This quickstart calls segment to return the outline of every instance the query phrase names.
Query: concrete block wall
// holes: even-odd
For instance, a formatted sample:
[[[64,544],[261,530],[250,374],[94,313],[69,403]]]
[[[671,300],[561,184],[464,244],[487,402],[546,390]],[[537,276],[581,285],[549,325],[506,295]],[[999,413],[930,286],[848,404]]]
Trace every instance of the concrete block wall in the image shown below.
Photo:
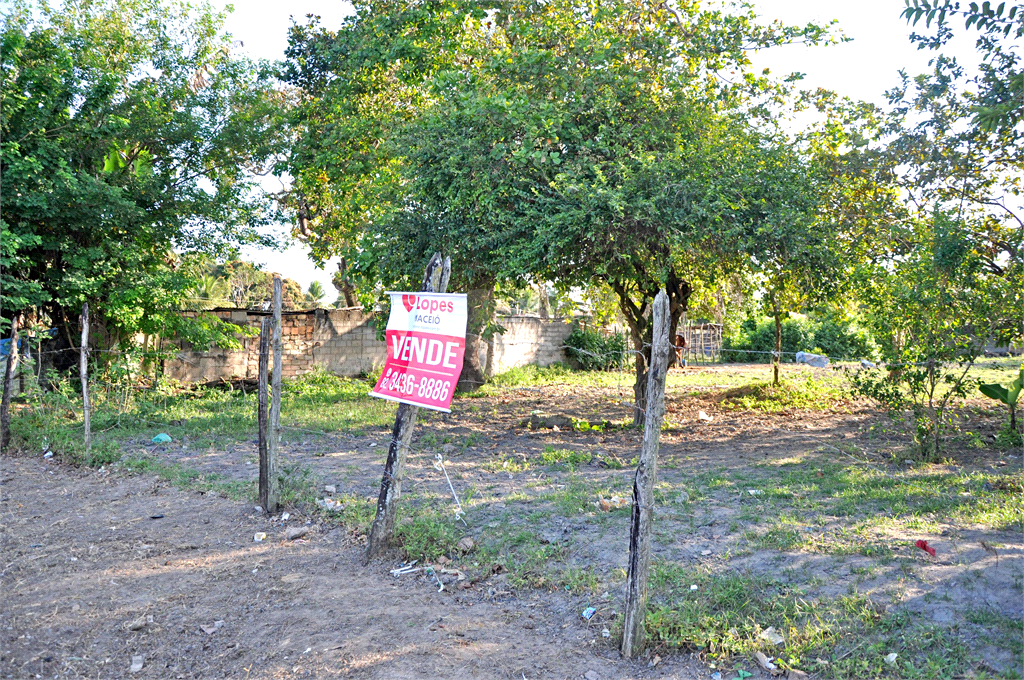
[[[505,333],[494,336],[491,362],[493,375],[515,367],[531,364],[546,366],[558,362],[567,362],[567,356],[564,350],[565,341],[571,333],[574,327],[570,319],[543,319],[531,316],[512,316],[499,318],[498,323],[505,328]]]
[[[282,359],[282,376],[291,379],[319,366],[336,375],[350,377],[367,373],[386,361],[386,344],[377,339],[375,319],[358,308],[285,311],[282,315],[283,352]],[[210,383],[240,379],[257,379],[258,373],[259,331],[265,312],[220,309],[211,311],[222,319],[253,329],[257,335],[240,338],[241,350],[213,348],[205,352],[198,352],[183,346],[175,357],[164,362],[165,376],[186,383]],[[573,327],[566,319],[543,320],[534,316],[501,317],[497,322],[506,328],[505,334],[494,337],[491,366],[493,374],[531,363],[543,366],[567,360],[563,346]]]

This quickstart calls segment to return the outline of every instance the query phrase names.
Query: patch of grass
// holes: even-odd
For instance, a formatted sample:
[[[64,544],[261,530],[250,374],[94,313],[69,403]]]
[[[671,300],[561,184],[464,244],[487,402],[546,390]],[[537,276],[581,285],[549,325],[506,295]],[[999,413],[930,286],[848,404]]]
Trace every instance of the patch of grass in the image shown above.
[[[709,659],[725,663],[751,657],[756,650],[777,658],[775,662],[784,669],[793,668],[827,678],[949,678],[969,671],[977,660],[971,649],[948,630],[916,623],[905,613],[885,614],[867,598],[856,594],[814,601],[798,588],[764,577],[714,573],[658,561],[652,565],[651,602],[645,622],[651,642],[707,655]],[[775,647],[759,637],[770,626],[784,637],[784,644]],[[883,657],[891,651],[899,654],[896,666],[886,664]]]
[[[845,392],[836,380],[817,380],[809,374],[804,381],[781,381],[779,386],[774,386],[768,381],[760,381],[724,391],[721,395],[720,406],[728,410],[756,410],[773,413],[794,409],[823,410],[845,401]]]
[[[451,512],[429,507],[412,508],[405,505],[400,505],[395,530],[395,534],[407,558],[429,561],[435,560],[442,555],[451,555],[455,553],[457,543],[462,535]]]
[[[238,480],[230,480],[216,473],[203,474],[196,470],[176,463],[166,463],[153,456],[130,456],[121,461],[120,466],[122,470],[135,474],[154,474],[180,489],[216,493],[232,500],[256,502],[256,485],[254,481]]]
[[[575,451],[568,449],[557,449],[549,445],[544,450],[541,454],[541,459],[546,465],[556,468],[566,468],[571,470],[588,463],[592,460],[592,455],[588,452]]]

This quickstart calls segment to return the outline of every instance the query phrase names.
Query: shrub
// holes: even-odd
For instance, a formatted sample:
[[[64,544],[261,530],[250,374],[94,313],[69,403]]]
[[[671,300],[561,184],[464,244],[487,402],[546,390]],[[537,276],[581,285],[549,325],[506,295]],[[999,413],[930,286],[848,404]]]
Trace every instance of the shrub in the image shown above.
[[[856,320],[840,320],[833,317],[827,317],[821,320],[785,319],[782,324],[782,349],[784,362],[792,362],[794,352],[805,351],[826,355],[834,359],[878,358],[878,346],[870,332]],[[774,321],[768,317],[758,321],[747,319],[734,336],[723,339],[722,361],[741,362],[768,362],[775,343],[774,334]]]
[[[624,334],[605,335],[595,330],[591,330],[577,326],[566,340],[567,353],[579,366],[583,370],[601,370],[605,371],[617,368],[624,363],[626,348],[626,338]]]

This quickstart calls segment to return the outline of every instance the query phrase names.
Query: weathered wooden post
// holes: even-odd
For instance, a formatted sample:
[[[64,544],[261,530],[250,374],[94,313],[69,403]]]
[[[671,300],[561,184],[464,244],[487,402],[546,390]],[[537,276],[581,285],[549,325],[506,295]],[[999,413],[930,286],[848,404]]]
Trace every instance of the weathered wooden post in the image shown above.
[[[18,354],[18,333],[20,321],[20,315],[16,315],[12,320],[10,346],[3,381],[3,394],[0,400],[0,449],[6,450],[9,444],[11,436],[10,429],[10,402],[13,385],[14,372],[17,368]]]
[[[669,336],[670,317],[668,295],[662,290],[654,300],[651,362],[648,378],[648,397],[645,415],[642,449],[634,479],[629,558],[624,613],[624,627],[621,651],[626,658],[633,658],[642,648],[648,584],[653,514],[653,493],[656,481],[656,468],[664,410],[665,383],[671,340]]]
[[[268,449],[268,381],[270,337],[272,332],[272,319],[268,315],[262,318],[259,345],[258,376],[258,442],[259,464],[259,498],[260,506],[267,510],[270,494],[270,475]]]
[[[279,501],[277,470],[277,459],[281,433],[280,420],[281,386],[283,344],[281,312],[282,302],[282,279],[276,275],[273,280],[273,365],[272,370],[267,449],[265,460],[261,460],[261,470],[260,474],[261,484],[265,480],[265,488],[261,486],[260,492],[261,503],[267,513],[277,512]]]
[[[84,445],[87,452],[91,450],[91,406],[88,385],[89,326],[89,312],[87,303],[83,303],[81,318],[81,337],[80,348],[79,369],[83,400]]]
[[[364,560],[364,565],[378,555],[386,548],[393,534],[405,463],[418,410],[417,406],[401,403],[398,407],[387,457],[385,464],[375,517],[368,539],[367,548]],[[450,258],[446,258],[442,261],[440,253],[435,253],[426,267],[422,288],[423,292],[445,293],[450,276]]]

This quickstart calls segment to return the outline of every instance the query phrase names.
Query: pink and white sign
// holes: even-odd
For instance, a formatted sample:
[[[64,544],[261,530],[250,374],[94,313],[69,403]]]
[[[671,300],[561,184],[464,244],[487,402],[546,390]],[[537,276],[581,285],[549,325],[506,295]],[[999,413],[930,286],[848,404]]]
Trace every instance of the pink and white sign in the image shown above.
[[[450,413],[450,405],[463,364],[467,318],[466,294],[416,293],[391,292],[391,311],[386,329],[387,357],[382,375],[370,394],[373,396]]]

